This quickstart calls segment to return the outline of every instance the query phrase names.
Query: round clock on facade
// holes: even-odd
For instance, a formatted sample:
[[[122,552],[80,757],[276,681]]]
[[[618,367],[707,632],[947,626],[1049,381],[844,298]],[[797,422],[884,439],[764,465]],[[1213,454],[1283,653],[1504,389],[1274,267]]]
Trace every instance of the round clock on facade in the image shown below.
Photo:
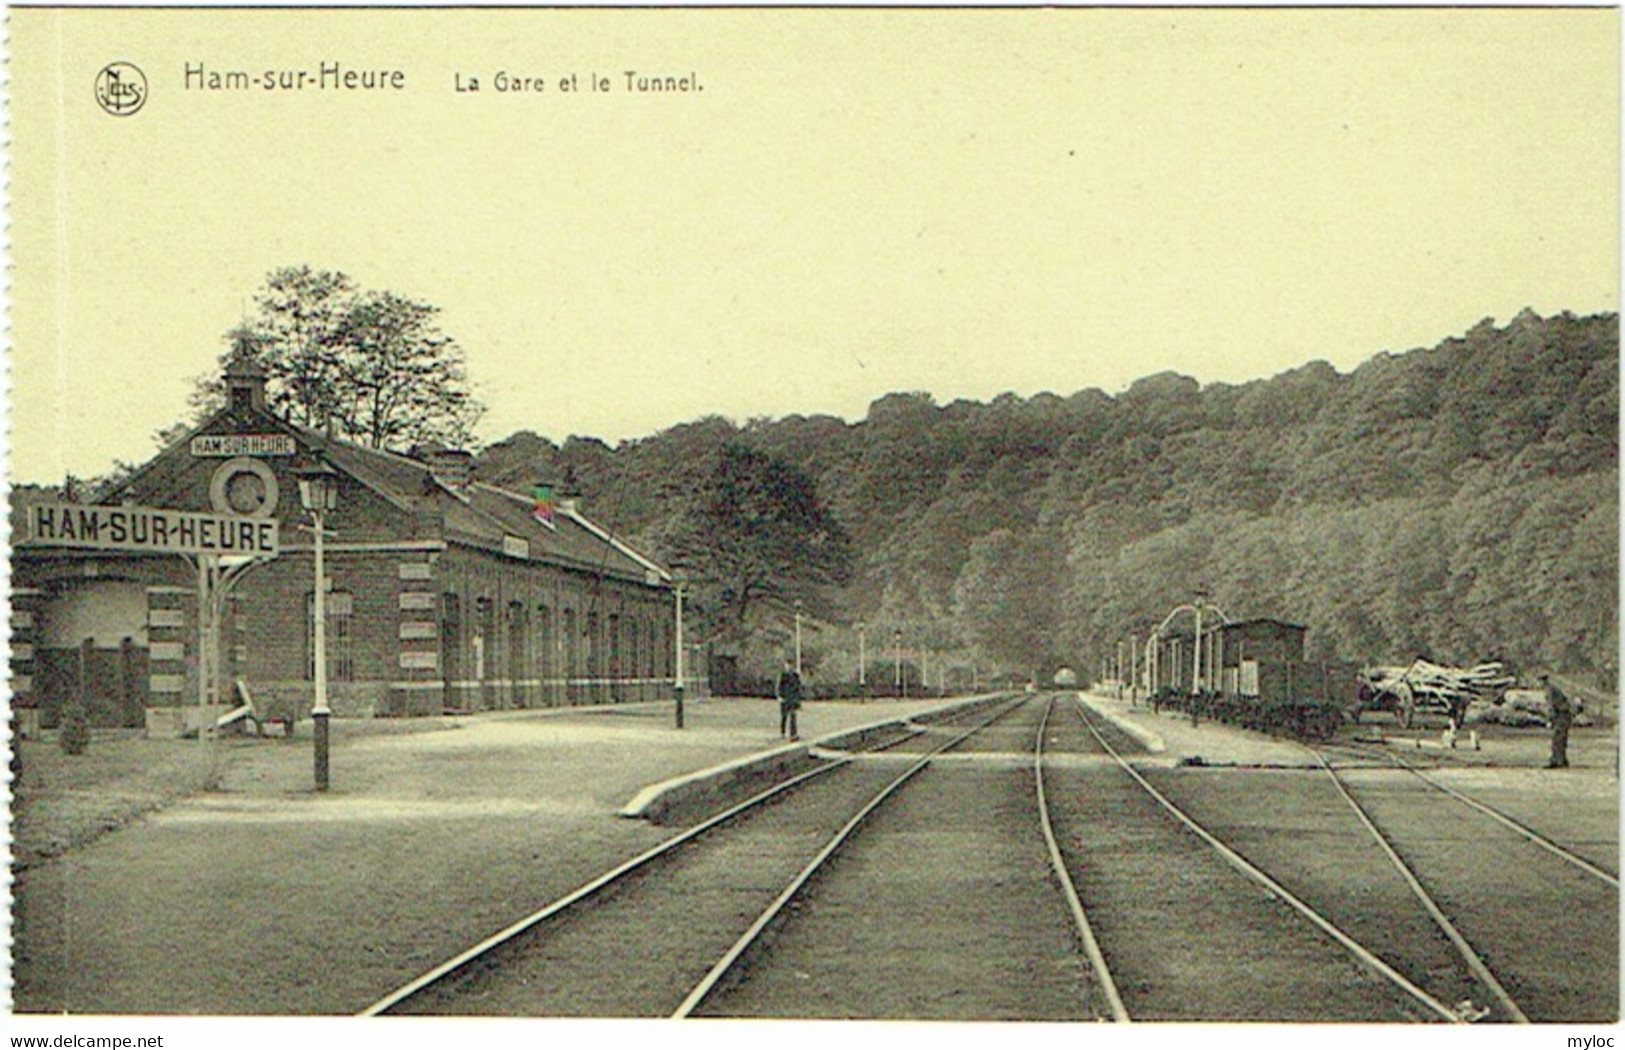
[[[260,517],[268,517],[274,514],[278,503],[279,489],[275,475],[261,460],[245,457],[238,457],[225,462],[216,469],[211,481],[210,496],[212,505],[218,513]]]

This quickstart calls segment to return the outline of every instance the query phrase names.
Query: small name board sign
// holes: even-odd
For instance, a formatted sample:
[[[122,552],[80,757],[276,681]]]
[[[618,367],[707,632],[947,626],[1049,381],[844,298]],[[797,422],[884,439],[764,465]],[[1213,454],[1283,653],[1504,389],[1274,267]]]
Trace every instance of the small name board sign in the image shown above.
[[[229,434],[225,435],[206,435],[195,437],[191,440],[190,451],[194,457],[227,458],[241,456],[291,456],[296,454],[296,444],[292,435],[280,434]]]
[[[274,519],[253,519],[138,506],[111,506],[55,503],[42,503],[29,506],[27,543],[44,546],[169,553],[265,556],[279,553],[279,523]]]

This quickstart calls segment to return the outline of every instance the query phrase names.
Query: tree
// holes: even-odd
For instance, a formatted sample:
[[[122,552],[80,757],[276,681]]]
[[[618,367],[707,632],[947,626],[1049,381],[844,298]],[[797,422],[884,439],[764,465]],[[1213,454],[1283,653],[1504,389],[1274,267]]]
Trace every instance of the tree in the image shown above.
[[[357,289],[351,278],[338,271],[315,271],[305,266],[274,270],[255,299],[260,316],[227,334],[230,342],[250,346],[268,371],[270,403],[298,424],[331,433],[341,400],[342,346],[335,334],[344,316],[356,301]]]
[[[433,322],[439,308],[386,291],[357,294],[337,318],[328,340],[337,377],[329,404],[323,406],[329,428],[375,448],[407,448],[413,445],[437,441],[459,446],[466,443],[483,408],[470,392],[462,354],[454,340],[443,334]]]
[[[393,292],[363,290],[346,274],[300,266],[272,270],[255,299],[259,314],[228,331],[222,365],[235,353],[247,352],[267,370],[267,405],[295,424],[377,448],[403,450],[422,443],[468,444],[484,406],[471,393],[461,346],[436,326],[437,307]],[[201,378],[190,402],[204,416],[224,402],[219,375]]]
[[[851,563],[850,543],[844,529],[825,508],[810,477],[789,463],[737,443],[728,443],[691,476],[692,488],[681,504],[682,513],[671,522],[664,544],[671,562],[687,571],[696,585],[695,609],[709,620],[716,640],[730,645],[744,642],[763,609],[782,611],[801,601],[814,616],[824,614],[828,589],[846,582]]]

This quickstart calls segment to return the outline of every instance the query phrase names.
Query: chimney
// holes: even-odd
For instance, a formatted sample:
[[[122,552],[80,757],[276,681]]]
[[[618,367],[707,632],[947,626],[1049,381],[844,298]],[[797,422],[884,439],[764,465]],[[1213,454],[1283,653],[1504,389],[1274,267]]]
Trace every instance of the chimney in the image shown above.
[[[415,448],[412,455],[427,466],[436,482],[448,490],[461,496],[466,496],[473,483],[474,467],[473,454],[465,450],[434,445]]]

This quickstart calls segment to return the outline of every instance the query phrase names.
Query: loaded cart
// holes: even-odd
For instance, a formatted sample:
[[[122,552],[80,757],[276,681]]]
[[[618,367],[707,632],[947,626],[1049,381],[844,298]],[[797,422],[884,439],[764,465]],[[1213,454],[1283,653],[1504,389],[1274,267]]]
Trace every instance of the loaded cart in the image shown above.
[[[1399,725],[1409,729],[1418,711],[1431,711],[1446,715],[1453,730],[1461,729],[1468,707],[1476,701],[1497,702],[1516,681],[1498,662],[1488,662],[1466,669],[1436,664],[1419,657],[1408,666],[1371,666],[1361,671],[1355,721],[1364,710],[1384,710],[1394,713]]]

